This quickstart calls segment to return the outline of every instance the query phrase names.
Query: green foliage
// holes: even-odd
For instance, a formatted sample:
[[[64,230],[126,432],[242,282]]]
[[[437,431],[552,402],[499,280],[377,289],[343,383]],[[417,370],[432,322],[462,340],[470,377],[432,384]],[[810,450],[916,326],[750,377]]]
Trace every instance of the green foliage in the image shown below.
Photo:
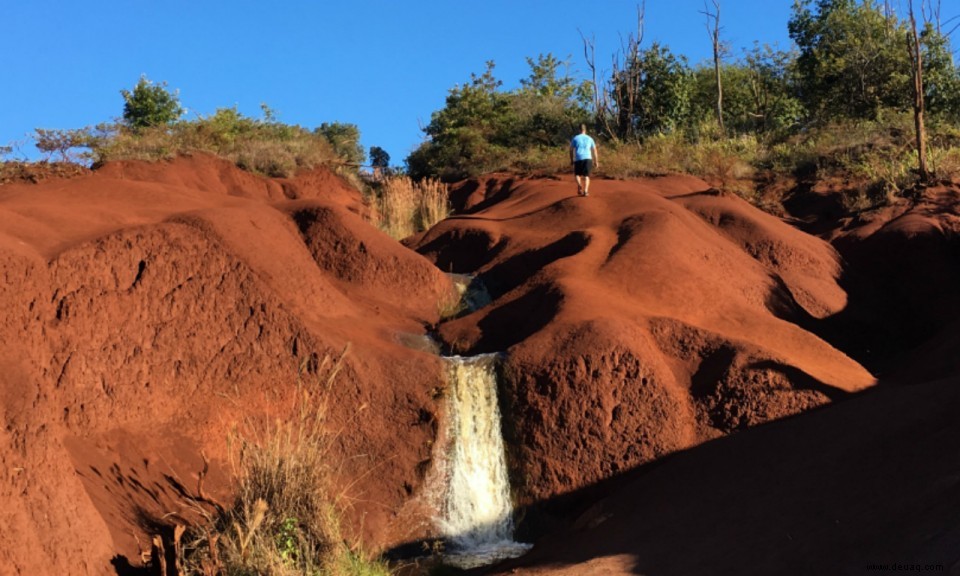
[[[910,67],[904,27],[892,16],[888,16],[871,0],[816,0],[816,11],[812,7],[814,0],[801,0],[794,5],[793,14],[788,24],[789,33],[800,51],[797,62],[800,84],[800,98],[815,119],[846,118],[877,119],[883,108],[906,109],[910,102]]]
[[[438,176],[449,180],[491,171],[506,169],[514,165],[517,158],[533,148],[565,147],[578,125],[590,117],[584,103],[588,91],[564,71],[565,63],[548,54],[527,60],[531,68],[531,75],[522,81],[519,89],[508,92],[500,91],[501,82],[494,75],[494,62],[487,62],[485,72],[479,75],[472,74],[470,82],[449,91],[444,108],[433,113],[430,124],[424,130],[428,139],[407,158],[408,171],[413,178]]]
[[[755,132],[780,132],[798,125],[804,114],[803,104],[796,96],[796,53],[780,51],[769,46],[755,44],[752,50],[746,51],[742,66],[746,67],[748,85],[753,104],[750,114],[755,123]]]
[[[576,81],[567,70],[568,65],[548,53],[535,59],[526,58],[532,73],[520,82],[522,88],[507,95],[509,106],[509,115],[513,125],[505,130],[504,144],[516,152],[532,148],[549,148],[565,146],[579,125],[589,121],[588,105],[590,98],[589,83]]]
[[[363,163],[365,159],[364,149],[360,144],[360,132],[357,126],[349,123],[335,122],[331,123],[323,123],[315,132],[324,137],[332,146],[335,152],[348,164],[359,165]]]
[[[925,100],[927,111],[933,116],[949,122],[960,123],[960,70],[955,66],[949,39],[938,32],[929,22],[923,29],[920,39],[922,46]]]
[[[126,125],[134,129],[140,129],[171,124],[180,118],[183,112],[176,93],[171,94],[166,88],[166,83],[156,84],[147,79],[146,76],[142,76],[132,91],[126,90],[120,90],[125,102],[123,113],[123,118]]]
[[[578,83],[568,72],[569,63],[557,59],[553,54],[549,53],[545,55],[541,54],[535,60],[527,56],[526,61],[531,71],[528,77],[520,81],[521,87],[520,92],[550,98],[558,99],[565,102],[576,103],[582,108],[586,108],[590,104],[591,94],[589,83],[585,82]],[[565,70],[563,75],[559,75],[561,67]]]
[[[275,112],[265,104],[261,104],[262,118],[245,117],[236,107],[217,109],[212,115],[189,121],[178,120],[183,111],[176,95],[167,91],[164,84],[156,85],[143,76],[132,91],[122,90],[125,102],[123,123],[102,124],[93,129],[57,131],[37,130],[37,146],[49,154],[57,153],[63,158],[91,160],[95,163],[126,159],[158,160],[197,151],[211,153],[232,161],[243,169],[273,177],[289,177],[299,170],[321,166],[358,166],[364,160],[364,152],[359,143],[360,133],[356,125],[336,122],[322,124],[316,131],[280,122]],[[88,152],[78,155],[74,151],[79,148],[89,148]]]
[[[675,55],[665,46],[654,42],[649,48],[640,50],[628,62],[624,69],[613,75],[610,89],[617,104],[614,111],[618,132],[616,136],[622,139],[634,139],[662,133],[669,133],[682,127],[687,120],[690,110],[693,78],[685,57]]]
[[[430,124],[423,130],[430,139],[411,154],[407,161],[411,176],[418,178],[433,175],[454,178],[497,169],[506,151],[499,142],[499,130],[506,124],[507,110],[507,101],[504,95],[498,92],[501,82],[493,76],[494,64],[491,60],[482,75],[471,74],[470,83],[452,88],[448,94],[444,108],[433,113]]]
[[[286,563],[295,564],[298,558],[298,547],[301,536],[298,519],[294,517],[288,517],[279,524],[275,538],[276,549],[281,559]]]
[[[755,46],[752,50],[746,51],[743,58],[737,62],[721,65],[724,92],[723,107],[725,127],[735,134],[781,134],[798,124],[803,115],[803,106],[793,95],[794,88],[790,72],[792,67],[793,54],[775,50],[768,46]],[[690,129],[715,116],[716,88],[715,72],[712,65],[703,64],[696,67],[692,73]]]
[[[372,167],[381,169],[385,169],[389,168],[390,156],[384,149],[378,146],[371,146],[369,152],[370,162]]]

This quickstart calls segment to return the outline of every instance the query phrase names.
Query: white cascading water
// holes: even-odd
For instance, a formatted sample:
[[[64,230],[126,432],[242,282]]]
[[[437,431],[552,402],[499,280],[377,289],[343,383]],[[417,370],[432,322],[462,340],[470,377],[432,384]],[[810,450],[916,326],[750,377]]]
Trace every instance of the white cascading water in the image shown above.
[[[447,562],[465,568],[488,564],[501,559],[519,556],[531,546],[513,542],[512,506],[497,394],[496,371],[496,354],[487,354],[469,358],[452,357],[446,359],[449,369],[447,451],[445,470],[446,484],[442,504],[442,516],[438,521],[439,528],[453,545],[446,558]]]

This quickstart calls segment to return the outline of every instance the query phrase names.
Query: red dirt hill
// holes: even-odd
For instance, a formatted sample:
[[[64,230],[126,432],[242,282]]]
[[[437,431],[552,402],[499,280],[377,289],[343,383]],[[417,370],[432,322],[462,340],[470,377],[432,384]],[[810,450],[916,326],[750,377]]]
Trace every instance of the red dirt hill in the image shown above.
[[[434,327],[445,348],[458,353],[505,352],[500,388],[522,536],[550,536],[511,570],[576,574],[799,573],[902,553],[932,553],[955,545],[959,462],[956,455],[957,370],[951,346],[958,341],[956,203],[949,190],[931,191],[929,199],[813,237],[691,177],[675,176],[629,182],[595,180],[590,198],[577,198],[572,181],[495,176],[461,183],[453,193],[458,214],[408,242],[419,255],[366,224],[360,194],[323,169],[286,180],[262,179],[203,155],[161,163],[119,162],[80,177],[0,186],[0,299],[5,311],[0,333],[0,457],[6,477],[0,488],[0,563],[14,573],[116,574],[113,564],[138,564],[138,538],[145,548],[143,518],[178,510],[194,492],[204,453],[214,462],[208,490],[226,498],[226,438],[232,426],[252,416],[275,414],[291,398],[299,367],[316,378],[323,360],[350,345],[344,369],[330,390],[331,427],[352,526],[372,549],[418,540],[427,534],[416,503],[443,414],[435,392],[445,387],[439,358],[399,344]],[[438,318],[453,288],[442,271],[478,274],[494,296],[491,305],[457,318]],[[878,371],[908,378],[921,365],[942,380],[921,386],[874,388]],[[743,566],[753,550],[756,569]],[[800,568],[783,570],[784,557]]]
[[[0,186],[0,299],[5,311],[0,333],[0,407],[5,425],[0,432],[0,456],[6,480],[0,484],[0,566],[21,574],[115,574],[110,560],[119,553],[138,565],[137,537],[147,546],[136,514],[165,514],[184,506],[179,492],[193,495],[203,452],[220,462],[230,427],[241,419],[268,413],[291,397],[301,365],[309,372],[350,344],[345,367],[331,389],[331,429],[340,435],[336,449],[347,499],[355,501],[352,516],[373,547],[407,537],[407,527],[391,525],[400,507],[421,482],[422,463],[430,458],[436,402],[429,393],[443,383],[438,358],[399,346],[398,333],[424,333],[424,326],[437,321],[438,303],[450,298],[450,281],[429,262],[367,225],[357,213],[364,209],[358,192],[323,170],[285,181],[266,180],[204,155],[156,164],[120,163],[74,179]],[[223,494],[224,464],[216,465]]]
[[[535,443],[550,437],[554,459],[529,473],[549,500],[533,500],[520,512],[531,519],[553,512],[551,527],[533,526],[532,533],[550,532],[527,557],[481,573],[591,575],[642,574],[859,574],[875,570],[960,572],[960,528],[958,517],[960,370],[955,347],[960,343],[958,260],[960,244],[960,200],[954,185],[927,189],[919,198],[841,221],[823,233],[840,251],[709,191],[691,194],[677,190],[677,182],[689,182],[694,191],[704,186],[684,177],[645,183],[601,182],[596,198],[618,231],[644,206],[639,193],[644,186],[692,211],[759,261],[776,281],[768,286],[767,310],[749,314],[751,324],[770,322],[769,314],[837,343],[884,372],[888,385],[851,395],[827,392],[837,381],[829,376],[815,389],[844,402],[714,440],[569,490],[558,486],[543,470],[589,470],[591,462],[606,462],[630,449],[629,430],[617,429],[618,419],[599,420],[609,390],[636,388],[636,376],[592,359],[610,347],[611,339],[583,338],[575,326],[555,326],[555,317],[605,316],[608,303],[625,297],[604,287],[615,282],[605,271],[610,256],[578,270],[579,285],[567,278],[581,254],[571,250],[553,261],[564,286],[588,286],[588,294],[558,297],[565,304],[576,298],[576,312],[563,310],[541,321],[545,327],[532,336],[506,335],[508,356],[527,355],[544,331],[556,334],[550,345],[585,358],[579,365],[556,367],[553,381],[569,378],[568,390],[557,387],[567,406],[548,423],[535,422],[519,441]],[[770,393],[762,378],[740,377],[746,392],[724,397],[725,383],[745,365],[733,361],[745,345],[766,354],[778,343],[777,331],[757,329],[752,338],[723,342],[716,338],[709,349],[726,351],[704,356],[702,339],[679,340],[684,345],[660,350],[678,382],[688,381],[675,365],[688,366],[689,394],[699,417],[704,413],[697,383],[712,383],[725,404],[746,414]],[[470,261],[483,276],[502,270],[503,256],[494,249],[504,236],[518,235],[542,246],[557,236],[528,218],[489,218],[482,204],[474,214],[444,225],[463,230],[432,231],[422,245],[445,233],[459,239],[483,237],[474,229],[495,230],[497,241]],[[511,371],[505,390],[521,413],[529,403],[540,373],[527,364]],[[694,225],[680,235],[649,234],[649,249],[667,251],[708,235]],[[635,257],[630,285],[655,290],[664,276],[682,275],[684,258],[679,272],[654,272]],[[483,190],[522,195],[530,183],[512,182],[506,187],[478,182],[468,187],[467,203],[482,202]],[[706,292],[730,294],[729,284],[706,257],[700,268]],[[568,434],[583,419],[598,421],[595,435],[607,435],[603,444]],[[790,398],[789,384],[802,389],[809,371],[782,370],[788,384],[775,398]],[[488,326],[466,317],[451,334],[482,334]],[[571,197],[569,182],[560,183],[555,203],[595,201]],[[643,314],[630,311],[619,318],[621,325],[642,324]],[[705,302],[682,278],[670,283]],[[591,452],[608,449],[611,437],[621,447],[595,459]],[[826,368],[838,360],[834,352],[814,360]],[[641,388],[654,381],[638,361]],[[648,439],[664,432],[649,424],[644,431]],[[625,203],[616,196],[631,188],[635,197]],[[510,285],[519,287],[535,282],[528,277]],[[634,328],[638,341],[650,336]],[[739,268],[729,275],[748,276]]]
[[[597,181],[589,198],[578,197],[570,181],[514,180],[504,176],[465,183],[453,196],[463,210],[411,243],[444,270],[478,274],[496,297],[492,305],[440,326],[440,335],[452,349],[468,352],[506,351],[503,383],[513,466],[521,503],[530,506],[584,487],[628,469],[732,431],[798,413],[871,386],[875,378],[859,364],[799,324],[835,316],[847,305],[847,295],[838,283],[842,271],[838,254],[828,243],[801,232],[734,197],[719,194],[698,178],[676,176],[633,182]]]

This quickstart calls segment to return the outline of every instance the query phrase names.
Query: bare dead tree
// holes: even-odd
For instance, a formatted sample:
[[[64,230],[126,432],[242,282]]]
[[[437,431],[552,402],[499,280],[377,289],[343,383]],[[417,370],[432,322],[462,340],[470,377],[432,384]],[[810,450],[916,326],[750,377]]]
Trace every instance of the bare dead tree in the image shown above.
[[[610,125],[610,106],[608,92],[604,83],[599,80],[596,65],[596,45],[594,37],[587,39],[581,31],[580,33],[584,47],[584,56],[591,73],[591,80],[593,91],[593,105],[595,121],[598,128],[614,141],[618,140],[616,133]]]
[[[704,9],[701,13],[705,15],[706,19],[706,27],[712,43],[715,75],[716,91],[717,95],[715,108],[719,129],[721,134],[725,134],[723,115],[723,89],[721,69],[721,60],[723,49],[720,38],[720,4],[719,0],[711,0],[715,11],[711,12],[705,0],[704,3]]]
[[[628,35],[626,39],[621,38],[621,49],[611,57],[612,65],[609,82],[600,80],[596,64],[595,40],[580,33],[584,46],[584,56],[593,78],[595,114],[598,126],[614,141],[619,141],[623,138],[632,134],[633,113],[639,100],[641,73],[639,65],[640,46],[643,40],[645,9],[645,1],[637,6],[637,17],[636,32]]]
[[[929,181],[930,176],[927,165],[926,142],[926,135],[924,119],[925,108],[922,51],[914,10],[913,0],[908,0],[908,11],[910,26],[907,36],[907,46],[909,50],[913,80],[915,133],[919,164],[918,169],[921,182],[925,183]]]
[[[626,40],[621,40],[621,48],[620,53],[624,59],[621,63],[619,54],[613,55],[613,82],[612,93],[616,112],[617,124],[616,128],[622,136],[636,136],[633,119],[638,105],[642,76],[642,72],[640,64],[640,47],[643,41],[644,34],[645,2],[637,6],[637,14],[636,31],[627,36]]]
[[[925,22],[933,22],[938,35],[942,33],[940,18],[941,18],[941,2],[940,0],[925,2],[921,0],[921,10]],[[924,10],[924,6],[926,6],[926,10]]]

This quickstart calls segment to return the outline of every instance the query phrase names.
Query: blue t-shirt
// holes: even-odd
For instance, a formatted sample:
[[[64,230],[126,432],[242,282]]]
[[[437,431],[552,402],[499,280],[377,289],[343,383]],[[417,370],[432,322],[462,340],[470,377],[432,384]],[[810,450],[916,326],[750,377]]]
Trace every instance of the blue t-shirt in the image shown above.
[[[575,151],[575,160],[579,161],[584,160],[593,159],[591,148],[595,148],[595,142],[591,137],[585,134],[579,134],[573,138],[571,144]]]

